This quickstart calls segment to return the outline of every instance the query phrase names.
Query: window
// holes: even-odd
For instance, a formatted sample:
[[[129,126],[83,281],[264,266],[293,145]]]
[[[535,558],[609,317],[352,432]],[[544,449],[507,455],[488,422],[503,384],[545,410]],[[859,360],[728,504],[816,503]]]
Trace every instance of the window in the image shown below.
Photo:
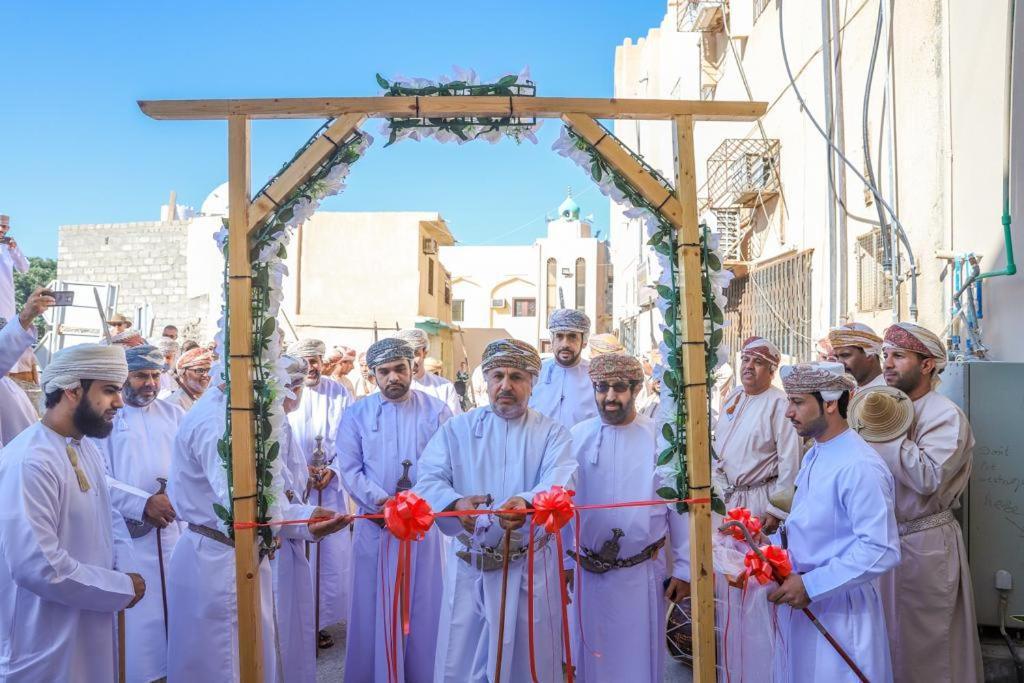
[[[513,299],[513,317],[536,317],[536,301],[534,298]]]
[[[546,312],[549,318],[551,312],[557,308],[557,261],[553,258],[548,258],[547,263],[546,288]]]
[[[444,285],[444,303],[449,305],[452,301],[451,284],[446,277]]]
[[[891,274],[886,273],[883,265],[884,253],[880,229],[877,228],[857,239],[856,252],[858,300],[858,308],[862,311],[871,311],[891,309],[893,307]]]
[[[428,259],[427,289],[429,295],[434,295],[434,263],[433,259],[429,258]]]
[[[575,282],[576,310],[580,311],[584,311],[586,307],[586,263],[584,258],[577,258],[575,265]]]
[[[464,312],[465,299],[455,299],[451,301],[452,307],[452,320],[455,322],[461,322],[465,321]]]

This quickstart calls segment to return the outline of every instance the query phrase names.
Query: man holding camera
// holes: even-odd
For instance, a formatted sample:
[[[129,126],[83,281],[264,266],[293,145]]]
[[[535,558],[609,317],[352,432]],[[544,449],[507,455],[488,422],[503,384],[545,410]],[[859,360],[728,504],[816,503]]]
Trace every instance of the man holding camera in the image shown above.
[[[29,271],[29,262],[20,250],[15,240],[9,236],[10,226],[9,216],[0,214],[0,316],[9,320],[15,316],[15,296],[13,278],[14,270],[23,273]]]

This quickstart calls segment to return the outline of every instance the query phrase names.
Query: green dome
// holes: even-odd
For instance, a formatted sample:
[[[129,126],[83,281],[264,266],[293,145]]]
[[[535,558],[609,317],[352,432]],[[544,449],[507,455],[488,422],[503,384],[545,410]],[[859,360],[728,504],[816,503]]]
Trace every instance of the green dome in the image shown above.
[[[567,197],[558,208],[559,217],[565,219],[571,219],[578,220],[580,216],[580,208],[576,202],[572,198],[570,190]]]

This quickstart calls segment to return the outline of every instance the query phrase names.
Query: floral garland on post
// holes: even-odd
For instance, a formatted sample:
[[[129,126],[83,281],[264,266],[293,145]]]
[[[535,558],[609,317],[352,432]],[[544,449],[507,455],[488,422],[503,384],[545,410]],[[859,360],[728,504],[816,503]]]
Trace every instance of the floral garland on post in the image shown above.
[[[433,137],[440,142],[455,141],[459,144],[482,138],[495,145],[505,134],[520,144],[524,140],[537,144],[536,132],[542,123],[537,118],[505,117],[459,117],[447,118],[391,117],[384,124],[381,131],[389,137],[385,147],[407,138],[417,140]],[[536,86],[530,79],[528,67],[517,74],[507,74],[493,83],[480,83],[474,70],[465,71],[453,66],[454,77],[443,76],[436,81],[396,77],[390,82],[378,73],[376,78],[384,96],[432,96],[447,97],[470,96],[536,96]]]
[[[657,421],[661,428],[658,437],[660,451],[657,462],[662,479],[658,494],[667,500],[689,498],[686,456],[686,427],[687,411],[682,359],[680,355],[680,275],[676,256],[678,248],[676,230],[628,180],[609,165],[596,149],[566,125],[552,148],[561,155],[567,157],[589,173],[603,194],[624,208],[625,218],[644,220],[649,245],[655,250],[662,269],[657,285],[658,307],[663,319],[659,326],[663,341],[658,345],[662,361],[655,367],[655,378],[661,380],[663,386]],[[701,236],[703,310],[708,388],[714,383],[715,370],[727,360],[727,350],[722,347],[725,297],[723,292],[733,277],[732,273],[723,269],[721,258],[717,253],[718,237],[702,225]],[[674,192],[674,188],[664,177],[638,157],[634,157],[668,190]],[[711,508],[725,515],[724,502],[713,491]],[[677,507],[681,513],[689,507],[681,502]]]
[[[311,216],[323,199],[341,192],[351,167],[372,143],[372,136],[357,130],[348,136],[305,182],[275,206],[274,212],[258,226],[250,243],[250,258],[252,274],[252,323],[253,399],[257,493],[257,523],[266,523],[281,516],[280,492],[273,489],[282,465],[280,455],[280,438],[285,416],[283,405],[287,375],[280,361],[282,342],[276,319],[283,299],[282,286],[287,270],[284,260],[293,231]],[[218,453],[227,474],[229,496],[225,504],[214,503],[214,512],[233,537],[231,434],[231,413],[227,409],[225,433],[218,443]],[[230,395],[230,354],[228,328],[230,312],[223,304],[216,342],[223,365],[221,376]],[[224,296],[227,301],[227,228],[226,224],[215,237],[225,256]],[[258,528],[262,547],[269,549],[273,544],[273,530],[265,526]],[[296,153],[293,161],[328,128],[330,120]],[[272,178],[256,195],[263,193],[276,178]]]

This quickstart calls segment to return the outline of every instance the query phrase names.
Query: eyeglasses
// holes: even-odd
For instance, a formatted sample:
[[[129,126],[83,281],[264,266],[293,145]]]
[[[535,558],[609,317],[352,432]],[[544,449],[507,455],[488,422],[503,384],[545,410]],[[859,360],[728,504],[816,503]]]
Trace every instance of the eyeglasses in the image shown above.
[[[200,377],[209,376],[211,370],[202,368],[187,368],[186,371],[194,373]]]
[[[607,393],[610,389],[614,389],[616,393],[624,393],[636,386],[637,382],[633,381],[627,382],[617,382],[613,383],[603,382],[599,382],[593,383],[594,390],[598,393]]]

